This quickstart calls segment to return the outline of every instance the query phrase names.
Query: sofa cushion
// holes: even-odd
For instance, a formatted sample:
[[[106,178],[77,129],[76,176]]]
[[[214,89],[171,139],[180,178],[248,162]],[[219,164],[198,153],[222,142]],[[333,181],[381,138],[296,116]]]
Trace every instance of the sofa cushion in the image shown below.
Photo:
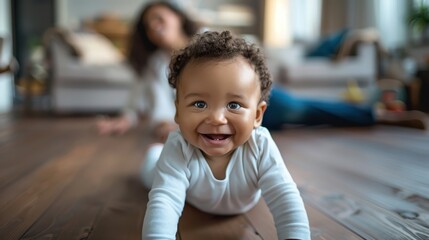
[[[80,56],[80,60],[83,64],[94,65],[98,65],[115,64],[120,62],[124,60],[123,56],[107,38],[97,33],[89,32],[73,32],[69,34],[69,39],[72,44],[76,47],[81,54]]]
[[[340,31],[326,37],[320,41],[317,45],[312,48],[307,52],[306,57],[323,57],[330,58],[334,56],[344,41],[349,31],[348,29],[345,29]]]

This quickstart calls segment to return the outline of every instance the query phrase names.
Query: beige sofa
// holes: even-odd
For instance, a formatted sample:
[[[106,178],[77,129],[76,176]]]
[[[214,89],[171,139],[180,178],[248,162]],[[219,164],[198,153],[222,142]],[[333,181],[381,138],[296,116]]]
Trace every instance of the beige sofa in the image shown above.
[[[379,55],[379,47],[372,39],[376,37],[372,37],[366,41],[352,39],[354,44],[353,46],[347,44],[340,52],[341,56],[334,59],[323,57],[315,57],[309,58],[305,57],[306,46],[297,44],[286,48],[278,49],[266,49],[266,53],[269,60],[269,65],[273,74],[275,79],[289,89],[290,92],[296,95],[312,98],[323,99],[327,99],[344,100],[344,94],[351,82],[356,83],[362,91],[367,101],[372,101],[376,94],[377,88],[377,77],[379,65],[378,61]],[[353,49],[353,54],[350,53]]]
[[[69,33],[65,36],[63,31],[60,38],[57,33],[49,39],[48,44],[51,67],[51,93],[52,111],[59,113],[109,112],[116,112],[122,109],[127,103],[130,86],[134,78],[133,73],[127,65],[117,49],[115,49],[111,43],[101,35],[94,33]]]

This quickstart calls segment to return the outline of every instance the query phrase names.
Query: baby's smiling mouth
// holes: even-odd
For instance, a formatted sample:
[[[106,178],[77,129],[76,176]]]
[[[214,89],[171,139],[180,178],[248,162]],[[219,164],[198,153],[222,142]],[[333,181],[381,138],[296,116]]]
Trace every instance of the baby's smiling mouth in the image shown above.
[[[231,135],[232,134],[203,134],[201,135],[210,140],[219,141],[220,141],[228,139]]]

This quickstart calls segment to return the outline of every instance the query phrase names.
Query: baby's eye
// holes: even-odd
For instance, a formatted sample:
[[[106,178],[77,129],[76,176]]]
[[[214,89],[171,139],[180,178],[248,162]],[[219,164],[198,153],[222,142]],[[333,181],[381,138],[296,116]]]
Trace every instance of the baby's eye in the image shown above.
[[[235,110],[237,110],[242,107],[241,106],[240,104],[235,102],[230,102],[232,103],[228,103],[227,107],[230,109]]]
[[[207,106],[207,104],[203,101],[197,101],[193,103],[194,107],[199,108],[206,108]]]

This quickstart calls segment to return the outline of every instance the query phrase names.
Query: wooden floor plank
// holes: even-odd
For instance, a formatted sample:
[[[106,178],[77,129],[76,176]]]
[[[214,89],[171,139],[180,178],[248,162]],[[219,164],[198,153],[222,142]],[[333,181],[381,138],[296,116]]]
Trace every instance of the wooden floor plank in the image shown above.
[[[0,169],[0,189],[1,189],[14,182],[22,176],[28,175],[33,171],[47,162],[54,158],[62,155],[78,144],[84,144],[79,140],[85,140],[89,134],[95,135],[95,131],[89,133],[92,126],[87,123],[81,125],[78,121],[68,125],[67,122],[56,122],[51,119],[46,120],[40,119],[24,119],[22,120],[17,120],[9,131],[11,136],[5,136],[12,139],[7,141],[7,144],[0,145],[0,163],[2,167]],[[25,160],[25,164],[21,163]]]
[[[0,147],[4,147],[3,150],[7,150],[8,144],[13,144],[22,146],[26,142],[34,140],[37,141],[38,137],[42,137],[47,134],[48,134],[57,130],[63,130],[63,128],[57,124],[53,124],[52,120],[40,119],[17,119],[11,120],[0,128]]]
[[[348,228],[352,230],[364,239],[417,239],[424,240],[429,238],[428,228],[402,218],[393,212],[388,211],[384,208],[380,208],[373,204],[342,193],[337,193],[334,191],[324,191],[319,188],[303,188],[303,196],[307,203],[320,209],[326,214],[337,220],[342,222]]]
[[[380,149],[379,144],[374,148],[356,141],[347,141],[348,137],[353,139],[353,131],[346,136],[340,135],[328,135],[323,138],[314,138],[313,133],[309,139],[305,133],[298,136],[277,136],[276,140],[281,145],[286,146],[281,150],[284,155],[298,160],[290,160],[288,165],[293,169],[305,200],[356,232],[366,239],[424,239],[428,237],[427,218],[424,217],[428,209],[421,207],[421,202],[417,204],[412,202],[408,199],[400,198],[391,191],[395,188],[390,185],[389,178],[382,179],[381,183],[375,180],[379,179],[367,174],[367,167],[375,167],[374,163],[380,164],[384,172],[389,172],[389,168],[383,164],[390,165],[388,161],[379,159],[386,158],[384,151],[377,152],[373,149]],[[350,149],[369,149],[374,152],[365,156]],[[286,144],[286,142],[292,138],[295,140],[292,144]],[[412,173],[414,170],[407,169],[403,174]],[[311,152],[303,146],[313,146]],[[425,180],[426,176],[420,176],[415,179]],[[412,218],[414,212],[422,216]],[[368,164],[357,167],[361,162],[367,162]],[[393,171],[383,177],[393,175]],[[419,201],[426,201],[420,197]],[[400,216],[404,214],[409,217]]]
[[[249,221],[255,229],[255,233],[256,232],[260,235],[262,239],[275,239],[277,238],[277,234],[273,218],[271,213],[266,203],[262,198],[259,203],[251,210],[245,214],[247,221]]]
[[[73,150],[57,161],[49,163],[28,176],[23,178],[11,187],[2,192],[2,197],[0,200],[0,236],[5,236],[5,239],[18,239],[40,216],[62,192],[63,189],[74,179],[81,168],[88,164],[94,151],[93,147],[82,146]]]
[[[134,143],[130,154],[127,163],[117,167],[115,174],[111,174],[113,182],[110,186],[110,192],[99,196],[106,200],[101,212],[94,224],[92,233],[89,235],[88,239],[100,240],[105,239],[140,239],[143,220],[148,199],[147,196],[148,192],[141,183],[139,175],[139,171],[144,151],[144,146],[147,145],[147,138]]]
[[[339,137],[333,141],[331,138],[315,138],[311,136],[300,135],[302,136],[295,136],[302,144],[298,142],[291,143],[293,149],[302,152],[301,158],[310,159],[316,159],[322,163],[334,167],[345,169],[352,172],[357,171],[369,178],[372,178],[392,185],[401,189],[406,189],[411,192],[429,199],[429,175],[427,172],[429,168],[429,164],[425,156],[418,155],[411,155],[414,160],[408,160],[411,154],[403,154],[395,151],[393,147],[389,148],[378,145],[372,145],[362,142],[351,141],[343,137]],[[316,146],[312,148],[315,151],[308,151],[307,145]],[[407,161],[410,161],[414,164],[403,164]],[[415,162],[420,162],[421,167]]]
[[[363,239],[339,223],[331,219],[324,214],[320,211],[310,205],[306,204],[306,208],[309,220],[311,231],[311,239],[314,240],[339,239],[348,240],[352,240]],[[271,214],[267,206],[262,199],[254,209],[245,214],[249,222],[251,222],[257,232],[258,232],[262,239],[277,239],[276,231],[273,219]]]
[[[314,240],[340,239],[343,240],[361,240],[362,238],[345,227],[340,223],[330,218],[319,210],[315,208],[308,204],[306,204],[306,209],[309,216],[309,220],[311,228],[311,239]]]
[[[117,181],[117,175],[123,172],[118,169],[129,163],[128,155],[135,150],[135,142],[117,139],[104,139],[100,138],[97,142],[97,153],[95,158],[79,173],[79,177],[65,189],[63,194],[58,198],[44,214],[24,235],[24,239],[32,239],[47,236],[51,236],[62,239],[76,239],[84,236],[93,230],[93,226],[107,201],[105,198],[112,191],[112,187],[116,185]],[[97,140],[95,135],[92,140]],[[105,151],[109,149],[112,151]]]
[[[83,142],[77,142],[76,138],[72,136],[64,134],[64,132],[56,132],[52,134],[47,133],[40,137],[35,138],[31,141],[15,143],[10,146],[0,147],[0,149],[6,148],[8,150],[1,153],[2,158],[1,162],[2,167],[0,170],[0,189],[6,188],[21,178],[28,175],[33,171],[50,161],[65,154],[72,147]],[[25,159],[26,164],[24,164],[18,159]],[[21,149],[25,146],[25,150]]]
[[[264,239],[256,232],[254,228],[247,220],[244,215],[226,216],[218,216],[212,215],[202,212],[195,208],[187,204],[186,205],[179,223],[179,235],[178,239],[189,240],[197,240],[204,239],[209,240],[226,239],[230,240],[241,239],[257,240]]]
[[[138,178],[123,175],[117,182],[121,182],[122,184],[111,185],[119,190],[109,195],[105,195],[107,199],[103,206],[99,215],[94,223],[92,232],[88,235],[88,239],[96,240],[111,239],[141,239],[141,232],[147,201],[147,190],[144,189]]]

